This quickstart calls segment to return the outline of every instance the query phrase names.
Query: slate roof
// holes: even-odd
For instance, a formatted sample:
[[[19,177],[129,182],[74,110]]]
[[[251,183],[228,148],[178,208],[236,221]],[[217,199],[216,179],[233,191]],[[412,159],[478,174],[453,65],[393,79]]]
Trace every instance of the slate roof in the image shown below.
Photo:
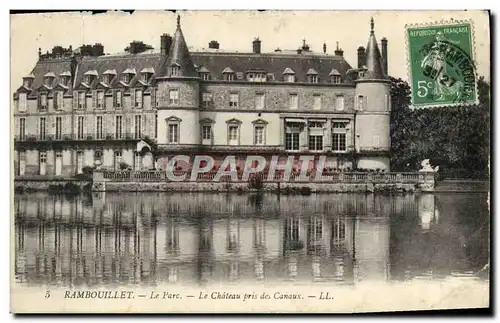
[[[105,74],[115,72],[116,76],[109,85],[110,88],[140,86],[145,87],[150,86],[141,81],[141,72],[154,72],[153,77],[168,76],[170,66],[178,64],[181,68],[181,77],[198,77],[198,71],[210,72],[210,80],[223,80],[223,73],[230,71],[235,73],[240,76],[246,72],[259,70],[274,75],[270,82],[283,82],[286,74],[295,74],[296,82],[308,83],[308,74],[318,74],[320,83],[330,83],[330,75],[340,75],[345,83],[351,83],[352,68],[343,56],[309,52],[305,53],[267,53],[257,54],[253,53],[217,52],[210,51],[196,52],[189,52],[179,21],[168,56],[164,57],[159,53],[146,52],[135,54],[128,53],[95,57],[86,57],[51,59],[42,59],[38,61],[31,73],[34,77],[32,90],[36,90],[44,85],[44,75],[51,73],[55,76],[52,84],[49,89],[60,83],[60,77],[69,73],[75,73],[74,79],[69,85],[68,90],[81,89],[108,88],[107,84],[103,84]],[[376,42],[372,25],[372,30],[366,51],[366,65],[368,70],[364,78],[385,78],[382,67],[381,55]],[[138,71],[126,85],[121,80],[121,76],[124,71]],[[84,74],[97,74],[91,84],[83,84]],[[21,86],[17,91],[31,91]],[[242,78],[238,76],[237,81]],[[72,62],[75,64],[72,69]]]
[[[34,76],[31,88],[33,95],[33,92],[44,85],[44,76],[49,73],[51,73],[55,76],[51,86],[52,87],[60,83],[60,75],[65,72],[71,70],[71,59],[56,59],[52,60],[47,60],[39,61],[28,76]],[[17,90],[19,91],[30,92],[22,86]]]
[[[99,76],[94,80],[90,86],[91,88],[95,88],[98,84],[104,80],[103,73],[115,70],[117,74],[113,79],[111,83],[111,87],[123,87],[134,86],[139,84],[142,86],[143,84],[137,82],[141,79],[141,73],[136,73],[131,79],[129,83],[125,84],[121,82],[121,76],[123,72],[132,70],[139,71],[152,68],[157,71],[165,60],[166,59],[159,54],[129,54],[125,55],[112,55],[96,57],[84,57],[78,67],[78,72],[76,75],[75,83],[77,88],[83,81],[83,76],[87,71],[96,70]]]
[[[316,71],[319,76],[319,83],[330,83],[329,74],[334,68],[344,76],[351,67],[343,57],[339,56],[331,56],[323,55],[319,56],[303,55],[298,54],[292,55],[263,54],[245,53],[234,53],[192,52],[191,56],[194,62],[201,68],[208,69],[211,73],[211,80],[223,80],[223,72],[227,67],[236,72],[245,72],[251,70],[260,69],[264,70],[268,73],[273,73],[276,81],[284,81],[284,71],[291,69],[295,74],[297,82],[308,82],[307,74],[310,69]]]
[[[365,63],[367,71],[364,74],[360,79],[386,79],[388,78],[384,71],[382,61],[382,56],[379,50],[375,36],[374,29],[374,22],[372,17],[371,22],[371,30],[370,35],[367,46],[365,52]]]

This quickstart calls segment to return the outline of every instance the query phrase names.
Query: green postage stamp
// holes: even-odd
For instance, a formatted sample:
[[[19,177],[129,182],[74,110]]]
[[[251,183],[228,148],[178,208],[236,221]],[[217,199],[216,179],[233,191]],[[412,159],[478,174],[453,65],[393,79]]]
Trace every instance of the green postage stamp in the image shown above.
[[[474,61],[474,51],[473,26],[471,22],[465,21],[451,21],[420,25],[406,25],[406,32],[409,76],[412,92],[412,103],[414,107],[456,106],[476,104],[478,100],[477,94],[476,71]]]

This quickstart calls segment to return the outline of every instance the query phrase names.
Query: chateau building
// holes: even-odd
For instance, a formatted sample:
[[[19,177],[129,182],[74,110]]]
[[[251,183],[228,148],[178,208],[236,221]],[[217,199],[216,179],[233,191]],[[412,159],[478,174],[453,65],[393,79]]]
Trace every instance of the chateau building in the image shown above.
[[[346,61],[338,44],[333,55],[327,53],[326,43],[322,53],[313,52],[304,40],[300,49],[290,51],[277,49],[270,53],[261,53],[261,40],[254,38],[251,53],[228,52],[220,50],[218,41],[211,41],[207,50],[191,52],[183,35],[179,16],[175,35],[161,35],[160,53],[139,42],[131,43],[126,54],[106,55],[101,44],[83,46],[75,51],[57,46],[50,53],[42,54],[39,50],[39,59],[31,73],[23,78],[23,84],[14,92],[15,148],[15,171],[17,176],[72,176],[83,171],[85,167],[100,167],[110,169],[165,169],[171,156],[203,154],[213,156],[217,163],[229,154],[238,156],[255,155],[266,156],[279,155],[285,158],[290,155],[327,155],[327,167],[337,169],[352,169],[356,168],[389,170],[390,136],[389,130],[390,110],[390,86],[387,74],[387,39],[382,39],[380,51],[375,36],[373,19],[367,47],[359,47],[357,67],[353,67]]]

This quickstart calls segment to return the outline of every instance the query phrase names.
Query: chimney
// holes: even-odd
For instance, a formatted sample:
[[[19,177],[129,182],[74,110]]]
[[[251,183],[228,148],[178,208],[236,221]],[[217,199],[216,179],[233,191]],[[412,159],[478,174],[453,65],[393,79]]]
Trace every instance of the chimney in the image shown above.
[[[212,40],[211,42],[210,40],[209,46],[208,44],[209,49],[219,49],[220,45],[219,44],[216,40]]]
[[[365,66],[365,48],[363,46],[359,46],[357,50],[358,64],[358,68],[361,68],[364,64]]]
[[[335,49],[334,53],[336,56],[340,56],[343,57],[343,51],[340,47],[339,49],[339,42],[337,42],[336,45],[336,51]]]
[[[327,47],[326,43],[325,42],[323,45],[323,51],[326,55]]]
[[[100,43],[95,43],[92,47],[92,55],[96,57],[104,55],[104,46]]]
[[[167,56],[171,45],[172,43],[172,37],[168,34],[164,34],[162,35],[161,36],[161,55],[163,56]]]
[[[383,60],[383,68],[386,75],[388,75],[388,58],[387,47],[388,41],[385,37],[381,39],[382,58]]]
[[[258,54],[262,53],[261,52],[261,42],[258,37],[257,38],[256,37],[252,43],[253,45],[253,53]]]

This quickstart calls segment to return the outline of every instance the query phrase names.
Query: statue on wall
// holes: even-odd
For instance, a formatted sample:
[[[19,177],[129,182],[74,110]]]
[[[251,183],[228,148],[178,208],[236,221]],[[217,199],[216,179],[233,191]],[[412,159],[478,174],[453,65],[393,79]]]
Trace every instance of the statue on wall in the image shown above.
[[[439,166],[436,166],[434,169],[430,164],[430,160],[428,159],[426,159],[421,162],[422,169],[418,170],[421,172],[437,172],[439,170]]]

